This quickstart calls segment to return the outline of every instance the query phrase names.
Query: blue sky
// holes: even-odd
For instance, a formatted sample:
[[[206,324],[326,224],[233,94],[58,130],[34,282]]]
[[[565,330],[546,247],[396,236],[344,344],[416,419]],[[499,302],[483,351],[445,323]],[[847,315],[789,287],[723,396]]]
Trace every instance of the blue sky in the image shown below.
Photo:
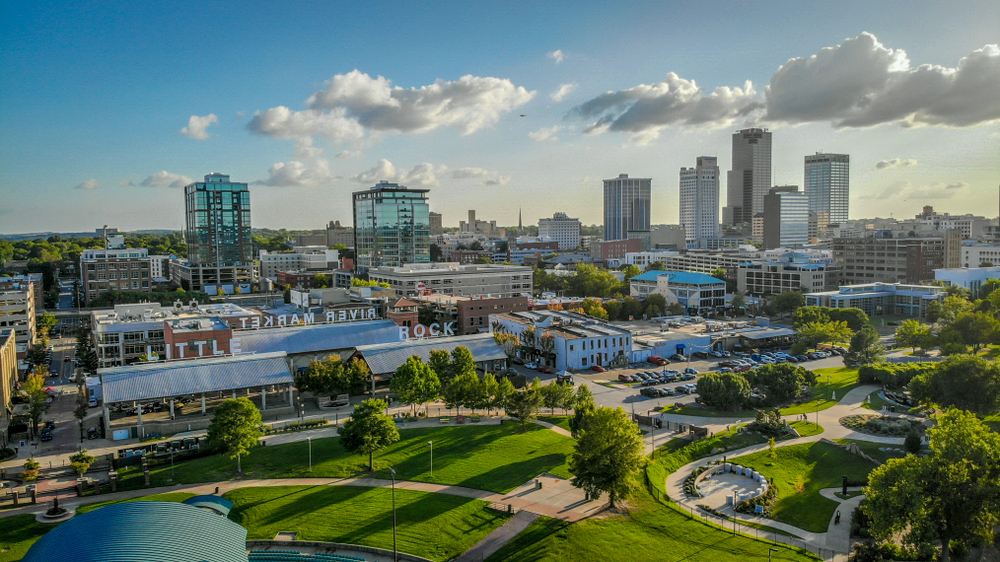
[[[0,232],[75,231],[101,227],[182,229],[182,184],[216,170],[251,184],[255,227],[320,228],[330,219],[350,223],[349,194],[383,178],[431,188],[431,207],[453,226],[473,207],[481,217],[512,225],[521,206],[527,223],[561,210],[590,224],[601,222],[601,179],[624,174],[653,178],[653,221],[677,222],[677,171],[700,155],[718,155],[722,170],[730,168],[730,132],[757,123],[774,131],[774,181],[781,184],[802,184],[802,157],[820,150],[852,154],[851,217],[913,215],[926,203],[946,212],[996,215],[1000,167],[1000,49],[1000,3],[995,2],[701,2],[573,3],[103,2],[5,5],[0,51]]]

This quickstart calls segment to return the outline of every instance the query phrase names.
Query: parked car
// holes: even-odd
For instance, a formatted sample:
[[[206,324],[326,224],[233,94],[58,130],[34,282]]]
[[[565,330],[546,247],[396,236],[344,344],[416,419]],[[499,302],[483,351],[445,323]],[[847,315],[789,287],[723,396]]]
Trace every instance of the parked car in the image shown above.
[[[667,388],[661,388],[657,389],[660,394],[661,397],[665,397],[674,396],[676,395],[676,393],[673,389]]]
[[[555,380],[556,384],[574,386],[574,381],[572,375],[568,374],[558,374]]]
[[[676,393],[681,394],[691,394],[691,389],[684,385],[680,385],[682,386],[678,386],[674,389]]]
[[[696,378],[694,374],[688,373],[684,373],[686,374],[682,374],[679,378],[679,380],[692,380]]]
[[[701,351],[697,351],[693,353],[692,352],[692,356],[699,359],[705,359],[709,356],[707,352]]]
[[[748,365],[740,365],[734,368],[733,367],[733,372],[744,372],[749,370],[752,368]]]
[[[695,374],[695,375],[699,374],[699,370],[689,367],[684,370],[685,375],[686,374]]]
[[[650,379],[643,381],[642,386],[652,386],[660,383],[661,382],[657,379],[651,378]]]
[[[523,363],[525,368],[534,370],[537,369],[537,364],[529,362]]]
[[[661,357],[657,356],[650,356],[647,360],[651,363],[656,365],[660,365],[669,364],[666,360]]]
[[[649,387],[643,387],[640,391],[640,395],[645,396],[651,398],[658,398],[660,395],[657,389]]]
[[[44,427],[49,430],[51,430],[55,428],[55,421],[51,420],[48,420],[44,422]]]
[[[48,429],[43,429],[40,435],[41,442],[42,441],[51,441],[53,438],[52,432]]]
[[[618,380],[621,382],[632,382],[632,379],[631,375],[625,374],[623,373],[618,376]]]
[[[550,367],[546,367],[545,366],[538,368],[538,371],[545,374],[552,374],[556,371]]]
[[[592,370],[596,372],[605,372],[608,370],[602,366],[598,365],[595,365],[591,367],[591,371]]]
[[[673,355],[668,358],[671,359],[669,360],[682,362],[687,361],[686,357],[678,353]]]
[[[92,427],[88,429],[88,439],[93,440],[97,439],[98,437],[98,428],[94,427]]]

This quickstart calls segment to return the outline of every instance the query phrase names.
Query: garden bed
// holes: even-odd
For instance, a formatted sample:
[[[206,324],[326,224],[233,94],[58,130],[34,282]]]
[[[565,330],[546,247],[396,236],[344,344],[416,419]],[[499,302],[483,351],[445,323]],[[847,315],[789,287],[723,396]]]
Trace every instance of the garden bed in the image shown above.
[[[869,415],[862,414],[843,417],[838,421],[841,425],[858,432],[871,435],[882,436],[905,437],[910,431],[914,426],[922,434],[925,428],[920,421],[903,418],[895,418],[871,414]]]

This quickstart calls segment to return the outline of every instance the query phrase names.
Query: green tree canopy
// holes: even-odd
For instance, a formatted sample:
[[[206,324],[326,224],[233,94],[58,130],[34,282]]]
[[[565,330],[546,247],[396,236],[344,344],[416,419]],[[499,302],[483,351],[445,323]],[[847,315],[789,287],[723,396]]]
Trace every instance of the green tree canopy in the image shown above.
[[[553,415],[556,408],[563,409],[568,409],[572,406],[574,398],[573,386],[557,384],[553,379],[549,384],[541,387],[542,400],[544,407],[549,408]]]
[[[924,349],[932,345],[931,337],[931,332],[929,326],[925,325],[914,319],[909,319],[903,321],[897,329],[895,334],[897,342],[904,347],[910,347],[914,353],[918,347]]]
[[[582,301],[581,306],[585,314],[597,318],[607,320],[609,319],[608,311],[604,308],[601,301],[595,298],[587,298]]]
[[[207,441],[212,448],[219,451],[229,457],[237,459],[237,469],[241,474],[241,456],[248,453],[250,449],[258,444],[258,440],[263,434],[263,426],[261,414],[255,405],[246,397],[227,399],[217,406],[207,432]]]
[[[846,322],[840,321],[830,321],[828,322],[810,322],[798,328],[799,338],[799,342],[808,348],[814,347],[820,343],[833,343],[837,344],[849,342],[853,334],[847,326]]]
[[[667,309],[667,302],[665,296],[655,293],[647,296],[643,304],[644,306],[644,312],[649,318],[662,315]]]
[[[352,417],[344,422],[339,431],[341,445],[347,450],[355,454],[367,454],[369,458],[369,472],[374,470],[373,458],[375,453],[399,440],[399,433],[392,419],[386,414],[387,406],[385,401],[377,399],[369,399],[355,406]]]
[[[740,373],[749,383],[751,388],[763,390],[771,404],[775,404],[793,399],[799,395],[802,385],[806,383],[815,384],[815,374],[801,366],[789,363],[781,363],[779,364],[765,364],[758,368]]]
[[[596,404],[592,393],[587,384],[581,384],[576,391],[573,402],[574,416],[570,421],[571,432],[574,438],[578,438],[581,431],[584,427],[587,416],[592,413],[596,408]]]
[[[964,344],[972,346],[973,354],[984,346],[991,343],[996,343],[1000,334],[1000,322],[991,314],[984,312],[960,312],[948,327],[961,333]]]
[[[37,435],[39,425],[44,415],[52,404],[48,400],[49,397],[45,391],[45,375],[47,371],[44,366],[40,365],[35,368],[33,373],[29,375],[24,383],[22,383],[22,392],[27,396],[28,410],[28,415],[32,425],[33,432]]]
[[[978,539],[991,540],[995,526],[1000,523],[1000,435],[992,431],[970,413],[956,409],[939,416],[937,426],[927,431],[930,441],[930,453],[925,457],[910,455],[901,459],[891,459],[871,472],[865,492],[867,500],[864,508],[871,521],[870,531],[875,538],[886,539],[902,536],[905,541],[915,543],[936,539],[942,544],[942,561],[949,562],[951,541]]]
[[[346,364],[336,355],[332,355],[320,361],[311,361],[307,369],[296,376],[296,387],[301,391],[308,391],[318,396],[331,395],[346,393],[357,395],[364,392],[370,380],[370,372],[364,362],[357,358]]]
[[[923,373],[912,380],[909,387],[913,397],[921,403],[937,405],[942,408],[949,408],[953,407],[971,411],[977,415],[984,416],[1000,413],[1000,364],[977,356],[962,354],[950,357],[933,369]]]
[[[454,377],[451,366],[451,359],[449,353],[444,350],[431,350],[428,363],[432,370],[437,374],[442,386],[447,386]]]
[[[525,429],[526,423],[534,420],[543,404],[543,397],[541,391],[541,385],[537,376],[532,383],[517,391],[511,396],[507,410],[507,415],[520,421],[522,426],[522,433]]]
[[[797,309],[805,305],[805,297],[801,292],[795,291],[786,291],[774,297],[774,304],[778,313],[783,314],[788,314],[792,313]]]
[[[619,501],[629,498],[638,488],[637,476],[643,464],[643,443],[639,429],[622,408],[615,409],[603,407],[589,413],[577,440],[574,452],[569,462],[570,470],[574,475],[572,481],[573,485],[586,491],[592,498],[597,499],[604,493],[608,493],[612,509]]]
[[[865,324],[859,331],[852,336],[848,352],[844,356],[844,361],[845,365],[851,368],[856,368],[861,366],[885,361],[885,348],[880,342],[880,337],[878,333],[871,324]]]
[[[402,401],[411,404],[411,412],[417,407],[436,399],[440,393],[441,385],[437,375],[428,365],[424,363],[419,356],[413,356],[408,358],[406,362],[397,369],[390,383],[390,388]]]
[[[697,382],[697,389],[702,403],[724,410],[731,410],[740,408],[750,395],[750,385],[746,378],[740,373],[708,373],[700,378]]]

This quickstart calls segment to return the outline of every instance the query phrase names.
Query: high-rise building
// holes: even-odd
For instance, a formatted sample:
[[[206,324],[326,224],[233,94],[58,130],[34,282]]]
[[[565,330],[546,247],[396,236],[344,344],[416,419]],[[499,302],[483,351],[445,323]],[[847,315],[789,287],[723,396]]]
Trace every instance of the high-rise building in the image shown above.
[[[765,249],[781,248],[798,248],[808,243],[809,203],[807,195],[799,191],[797,186],[777,186],[769,190],[764,200],[763,240]]]
[[[80,275],[81,279],[80,296],[85,307],[91,307],[96,299],[108,291],[123,292],[143,292],[147,293],[152,291],[152,262],[146,248],[125,248],[123,249],[88,249],[83,251],[80,257]]]
[[[651,178],[629,178],[627,174],[621,174],[618,178],[603,180],[604,190],[604,241],[626,239],[628,231],[647,231],[650,227],[650,208]]]
[[[724,212],[724,217],[731,220],[731,225],[741,225],[748,229],[752,222],[752,218],[755,214],[763,211],[763,199],[771,186],[771,156],[772,134],[764,128],[751,128],[738,131],[732,135],[732,168],[727,175],[727,208]]]
[[[353,207],[355,231],[356,269],[362,273],[373,267],[397,267],[407,264],[430,262],[428,189],[414,189],[383,180],[366,191],[353,192]]]
[[[827,213],[829,223],[836,224],[847,223],[849,206],[849,154],[833,154],[815,153],[804,157],[804,190],[809,200],[810,210],[822,217],[821,213]],[[824,229],[828,224],[820,224],[819,228]]]
[[[429,232],[431,236],[441,235],[443,233],[442,214],[434,212],[428,212],[429,222]]]
[[[680,168],[679,207],[680,224],[685,228],[687,243],[701,247],[698,241],[719,236],[719,171],[717,157],[697,157],[697,166],[693,168]]]
[[[580,245],[580,241],[581,223],[579,219],[573,218],[569,218],[567,214],[562,212],[555,212],[552,218],[543,218],[539,219],[538,228],[539,238],[542,239],[548,238],[557,241],[559,249],[577,249]]]
[[[256,279],[256,272],[252,247],[250,192],[246,183],[231,182],[228,175],[214,172],[205,176],[205,181],[192,183],[184,187],[186,219],[187,260],[171,263],[171,275],[173,280],[186,290],[203,291],[213,295],[221,293],[232,294],[238,286],[241,291],[248,292]]]

